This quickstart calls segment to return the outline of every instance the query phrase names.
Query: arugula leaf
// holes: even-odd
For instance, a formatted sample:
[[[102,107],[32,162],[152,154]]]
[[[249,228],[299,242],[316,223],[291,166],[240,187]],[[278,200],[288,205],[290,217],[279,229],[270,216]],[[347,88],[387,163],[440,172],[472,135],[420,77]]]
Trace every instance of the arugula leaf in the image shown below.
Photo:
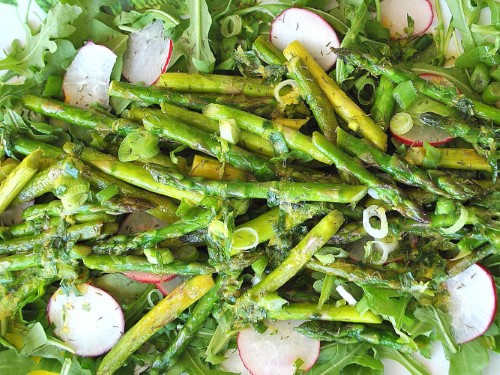
[[[445,0],[448,6],[452,15],[451,23],[461,34],[463,47],[466,51],[484,43],[484,37],[471,31],[471,25],[477,23],[480,17],[481,7],[476,1],[470,0]]]
[[[437,339],[443,343],[446,349],[454,355],[458,350],[456,345],[452,337],[451,332],[451,328],[450,319],[448,315],[440,310],[432,306],[417,308],[414,313],[415,318],[420,321],[428,323],[432,325]]]
[[[32,358],[27,356],[18,354],[15,350],[9,349],[10,350],[0,351],[0,374],[19,375],[24,375],[28,373],[36,368],[36,364]]]
[[[200,358],[196,353],[191,353],[190,350],[186,350],[181,357],[178,363],[165,373],[165,375],[180,375],[183,373],[189,372],[189,375],[226,375],[230,373],[220,370],[213,370],[203,363]]]
[[[11,70],[22,76],[29,77],[33,76],[32,68],[42,68],[45,66],[44,55],[46,51],[55,52],[58,47],[54,39],[69,37],[76,29],[72,24],[81,12],[81,8],[65,4],[58,4],[48,12],[46,21],[42,25],[39,32],[32,36],[29,25],[24,25],[26,32],[26,46],[22,48],[18,40],[12,43],[11,51],[4,59],[0,60],[0,70]]]
[[[408,354],[399,351],[388,347],[381,347],[381,346],[377,348],[377,355],[381,358],[385,358],[390,359],[396,361],[406,368],[412,375],[429,375],[430,373],[426,367]]]
[[[4,4],[17,6],[18,4],[16,0],[0,0],[0,3]]]
[[[189,26],[184,32],[180,40],[188,59],[188,72],[194,72],[212,73],[215,63],[215,58],[210,48],[208,37],[212,20],[208,7],[205,0],[186,0],[186,4],[189,9],[189,13],[190,21]]]
[[[318,360],[308,373],[311,375],[333,375],[340,374],[345,367],[349,365],[354,364],[375,370],[383,370],[383,365],[380,360],[374,358],[370,352],[372,347],[368,344],[365,343],[361,344],[354,344],[350,345],[338,344],[329,344],[322,347]]]
[[[450,357],[450,366],[449,375],[460,375],[464,374],[471,375],[478,375],[482,374],[482,370],[487,366],[489,360],[488,347],[486,344],[486,340],[483,336],[477,339],[461,345],[458,352]]]

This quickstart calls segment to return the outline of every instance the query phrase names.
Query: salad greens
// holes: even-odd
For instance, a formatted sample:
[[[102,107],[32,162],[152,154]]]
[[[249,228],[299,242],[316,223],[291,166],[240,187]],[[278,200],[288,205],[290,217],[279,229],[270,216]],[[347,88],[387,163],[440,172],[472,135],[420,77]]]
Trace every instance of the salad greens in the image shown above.
[[[448,0],[435,2],[435,21],[426,34],[415,35],[412,16],[408,16],[407,38],[393,39],[382,23],[381,0],[283,0],[279,1],[223,0],[35,0],[47,14],[37,30],[25,25],[25,42],[14,41],[0,64],[0,374],[228,374],[226,356],[238,346],[237,333],[249,327],[264,333],[271,319],[304,321],[295,331],[321,342],[320,354],[311,369],[303,369],[300,357],[292,364],[296,374],[384,374],[384,359],[396,360],[414,375],[430,373],[413,355],[431,358],[431,347],[439,341],[450,364],[449,374],[479,374],[488,364],[491,351],[500,352],[500,314],[491,313],[489,329],[468,342],[456,342],[445,281],[479,262],[500,290],[499,156],[500,4],[494,0]],[[68,293],[86,281],[105,290],[121,304],[126,332],[109,353],[93,358],[77,356],[71,344],[58,336],[46,313],[51,296],[59,287]],[[322,18],[336,31],[341,42],[335,67],[327,73],[316,64],[304,45],[293,41],[282,53],[269,40],[273,19],[291,7],[302,8]],[[106,47],[116,55],[108,91],[111,108],[79,108],[68,103],[64,75],[80,49],[89,41]],[[167,70],[152,87],[124,82],[122,71],[129,35],[158,20],[174,45]],[[414,133],[397,134],[392,124],[402,114]],[[163,278],[173,274],[180,286],[171,291]],[[445,22],[444,12],[451,12],[451,22]],[[230,137],[222,135],[224,126],[232,132]],[[0,0],[15,7],[16,0]],[[450,45],[458,51],[451,57]]]

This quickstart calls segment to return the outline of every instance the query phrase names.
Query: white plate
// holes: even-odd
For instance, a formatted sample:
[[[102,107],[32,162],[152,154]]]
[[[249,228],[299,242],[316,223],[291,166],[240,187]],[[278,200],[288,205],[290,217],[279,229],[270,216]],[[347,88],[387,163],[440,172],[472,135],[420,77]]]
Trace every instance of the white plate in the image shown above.
[[[0,56],[2,56],[2,52],[9,47],[12,40],[17,39],[23,40],[25,33],[24,29],[22,25],[26,21],[26,17],[28,0],[18,0],[19,6],[18,10],[12,6],[0,4],[0,23],[1,27],[0,34]],[[443,351],[440,345],[436,344],[433,348],[432,355],[432,360],[428,360],[420,356],[416,356],[430,371],[432,375],[443,375],[448,373],[449,365],[448,361],[445,359]],[[384,360],[386,375],[405,375],[410,373],[397,362],[390,360]],[[483,375],[498,375],[500,372],[500,354],[495,353],[491,353],[489,366],[484,370]],[[44,14],[33,1],[28,18],[29,24],[33,26],[37,25]],[[449,13],[445,12],[445,16],[449,17]],[[441,7],[446,10],[446,4]]]

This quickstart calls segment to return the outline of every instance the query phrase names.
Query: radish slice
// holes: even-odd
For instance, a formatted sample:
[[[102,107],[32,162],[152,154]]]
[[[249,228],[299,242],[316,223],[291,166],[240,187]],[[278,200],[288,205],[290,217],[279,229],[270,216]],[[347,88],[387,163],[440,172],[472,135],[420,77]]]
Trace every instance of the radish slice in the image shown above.
[[[231,349],[226,352],[227,357],[225,361],[220,364],[223,370],[233,373],[237,374],[246,375],[252,375],[245,366],[242,361],[239,353],[238,349]]]
[[[261,334],[252,328],[245,329],[239,333],[237,343],[241,359],[248,370],[254,375],[293,375],[295,372],[294,363],[300,358],[303,362],[299,369],[306,371],[310,369],[316,361],[319,355],[320,345],[320,341],[309,338],[294,331],[294,328],[303,323],[303,321],[281,321],[271,322],[267,322],[268,327],[267,331]]]
[[[124,316],[119,304],[107,293],[100,289],[85,283],[76,286],[81,294],[77,295],[72,292],[67,294],[60,288],[51,296],[47,309],[48,322],[54,325],[54,333],[75,350],[76,355],[92,357],[98,356],[110,350],[124,333]]]
[[[147,272],[133,271],[122,273],[129,278],[133,280],[138,281],[143,283],[156,284],[164,282],[171,280],[177,276],[175,275],[164,275]]]
[[[495,318],[497,305],[496,296],[496,289],[494,280],[491,274],[486,269],[476,263],[461,273],[447,280],[445,286],[449,294],[449,300],[447,301],[448,313],[451,317],[452,327],[452,333],[457,343],[461,344],[472,340],[482,335],[490,326]]]
[[[98,45],[88,41],[78,52],[68,68],[63,81],[63,89],[65,102],[81,108],[88,108],[92,105],[97,104],[109,109],[109,97],[107,92],[110,81],[110,76],[117,57],[115,53],[108,48],[102,45]]]
[[[122,75],[131,83],[142,82],[146,85],[152,85],[167,68],[172,55],[173,45],[172,39],[164,38],[164,29],[161,21],[155,21],[137,32],[131,34],[128,41],[128,46],[124,56]]]
[[[165,296],[169,295],[176,287],[183,283],[186,279],[185,277],[173,275],[171,275],[170,279],[166,280],[163,282],[156,283],[156,288]]]
[[[414,25],[413,35],[422,35],[429,29],[432,24],[434,17],[434,15],[431,3],[427,0],[382,0],[380,4],[381,6],[381,22],[383,26],[389,29],[391,38],[395,39],[407,37],[408,33],[404,30],[408,27],[407,16],[409,16],[413,19]]]
[[[444,131],[415,121],[412,127],[408,132],[401,134],[397,134],[391,131],[393,137],[402,143],[411,146],[423,146],[424,142],[428,142],[431,146],[437,146],[445,144],[453,140],[454,138]],[[444,86],[453,87],[452,83],[444,77],[434,74],[427,73],[418,75],[423,79],[433,83],[442,85]]]
[[[426,142],[433,146],[438,146],[449,142],[455,139],[447,133],[441,130],[427,125],[421,124],[414,124],[412,128],[407,132],[401,135],[398,135],[392,132],[392,136],[397,140],[404,144],[411,146],[423,146],[424,142]]]
[[[330,48],[338,48],[340,44],[338,37],[334,29],[320,16],[308,10],[299,8],[289,8],[278,15],[271,25],[270,40],[276,47],[282,50],[286,48],[290,43],[296,40],[303,44],[306,49],[311,53],[314,58],[325,71],[330,70],[336,62],[337,56]]]

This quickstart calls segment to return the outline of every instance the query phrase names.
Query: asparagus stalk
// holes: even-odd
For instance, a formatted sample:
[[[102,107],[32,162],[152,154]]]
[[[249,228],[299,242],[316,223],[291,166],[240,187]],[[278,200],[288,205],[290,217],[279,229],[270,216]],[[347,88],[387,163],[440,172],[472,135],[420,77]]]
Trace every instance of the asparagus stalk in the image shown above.
[[[270,140],[274,137],[282,136],[286,142],[286,145],[292,149],[300,152],[314,159],[327,164],[332,164],[325,156],[314,147],[309,137],[295,130],[281,126],[270,121],[250,113],[242,111],[226,106],[215,104],[211,104],[204,108],[203,113],[209,117],[217,120],[234,119],[240,128],[260,136],[265,139]]]
[[[382,322],[382,318],[372,312],[368,311],[363,314],[359,313],[354,306],[350,306],[346,305],[337,307],[333,305],[325,305],[320,309],[317,308],[317,304],[305,302],[307,303],[292,303],[275,310],[267,310],[266,313],[267,318],[279,320],[308,320],[333,321],[338,321],[354,323],[363,323],[378,324]]]
[[[88,147],[84,147],[80,149],[71,143],[65,143],[64,150],[70,154],[78,154],[79,158],[85,162],[92,165],[105,173],[130,184],[144,189],[151,192],[174,198],[179,200],[186,199],[193,202],[198,202],[203,198],[200,194],[180,190],[157,182],[145,169],[138,165],[131,162],[121,162],[112,156],[98,151]]]
[[[215,304],[220,298],[219,294],[226,278],[223,276],[219,275],[210,291],[201,298],[197,303],[183,327],[178,333],[172,342],[165,351],[154,360],[152,367],[156,369],[164,370],[168,369],[176,364],[180,356],[187,347],[193,338],[204,324],[211,314]]]
[[[172,139],[190,147],[215,157],[220,161],[227,162],[236,168],[250,172],[259,180],[269,180],[275,176],[275,172],[273,166],[266,160],[247,151],[233,144],[227,144],[227,147],[223,147],[220,140],[209,133],[189,126],[168,115],[161,113],[156,113],[153,115],[146,115],[143,121],[145,128],[157,136],[164,138]]]
[[[358,133],[381,150],[385,150],[387,146],[387,136],[381,128],[355,103],[340,88],[334,81],[315,61],[309,53],[298,41],[294,41],[287,46],[283,53],[289,59],[295,56],[300,58],[304,62],[315,81],[321,88],[333,107],[335,111],[342,119],[348,123],[350,128]]]
[[[162,275],[176,275],[191,276],[215,273],[216,269],[206,263],[196,262],[174,261],[166,264],[155,264],[151,263],[144,257],[132,255],[122,256],[118,256],[93,254],[82,258],[85,265],[90,269],[98,270],[107,273],[142,272],[147,272]]]
[[[315,226],[308,233],[290,252],[283,262],[270,273],[262,280],[246,292],[240,299],[242,301],[255,299],[265,294],[274,292],[299,272],[309,261],[317,250],[321,248],[335,232],[339,229],[343,222],[343,216],[339,212],[334,210],[328,214]]]
[[[36,173],[38,170],[38,161],[42,154],[42,151],[35,151],[28,156],[25,157],[21,163],[17,165],[5,179],[0,186],[0,213],[6,209],[19,193],[22,189]]]
[[[343,344],[356,344],[362,342],[366,342],[375,345],[387,346],[401,352],[410,354],[415,352],[415,348],[405,343],[401,342],[400,337],[390,331],[371,328],[360,324],[355,324],[341,325],[333,323],[320,321],[320,322],[309,321],[302,324],[296,328],[297,332],[309,337],[323,341],[330,342],[335,342]]]
[[[256,38],[253,44],[252,49],[257,55],[260,59],[269,64],[280,65],[284,65],[287,61],[282,52],[269,41],[269,39],[262,36]]]
[[[441,154],[437,166],[443,168],[478,171],[492,172],[491,166],[484,157],[478,154],[474,149],[460,148],[436,148],[435,150]],[[412,164],[419,166],[423,165],[426,157],[426,149],[423,147],[410,147],[404,155],[405,160]]]
[[[457,93],[454,88],[448,88],[425,80],[414,74],[398,69],[386,62],[383,64],[379,63],[376,58],[350,49],[339,48],[334,50],[338,57],[348,64],[361,68],[366,69],[373,75],[383,75],[387,77],[397,84],[410,80],[417,91],[425,95],[457,109],[466,115],[472,115],[480,119],[500,124],[500,109],[485,104],[476,100],[464,97],[462,94]]]
[[[335,141],[335,131],[338,126],[338,124],[333,107],[329,100],[323,95],[323,91],[314,78],[307,63],[297,56],[291,57],[291,55],[287,64],[288,75],[297,82],[300,95],[304,99],[311,109],[320,128],[325,137],[331,141]],[[285,54],[286,58],[290,57]]]
[[[321,202],[350,203],[354,203],[358,201],[366,194],[367,190],[366,186],[354,185],[325,183],[276,181],[262,182],[218,181],[197,178],[192,178],[154,167],[149,167],[148,169],[155,180],[163,184],[175,187],[182,190],[198,192],[206,195],[219,197],[223,199],[231,198],[272,199],[273,201],[288,202],[312,201]]]
[[[33,176],[23,188],[19,192],[13,201],[14,204],[19,204],[24,202],[28,202],[44,194],[52,191],[55,186],[54,184],[57,178],[63,174],[65,162],[60,162],[40,171]]]
[[[209,118],[203,114],[165,103],[161,104],[161,105],[161,110],[168,115],[177,119],[186,124],[201,130],[211,133],[219,133],[219,122]],[[250,151],[269,158],[274,156],[274,151],[272,145],[268,142],[264,141],[261,137],[241,129],[238,144],[239,146]],[[137,121],[142,121],[147,114],[154,114],[156,111],[152,109],[139,108],[135,108],[128,111],[127,114]]]
[[[56,227],[51,228],[39,234],[11,239],[6,241],[0,242],[0,255],[23,252],[29,251],[38,245],[42,245],[58,236],[62,236],[67,241],[82,241],[96,238],[100,235],[103,228],[103,223],[99,222],[90,222],[71,226],[61,233],[61,229]]]
[[[274,87],[265,83],[261,78],[250,78],[237,76],[210,74],[167,72],[162,74],[156,84],[156,86],[179,92],[194,93],[198,93],[239,95],[243,95],[251,97],[273,97]]]
[[[167,239],[176,238],[186,234],[208,226],[214,214],[208,209],[199,209],[196,220],[181,220],[161,228],[148,230],[135,235],[118,235],[101,242],[97,243],[93,246],[93,251],[96,253],[120,254],[129,250],[138,249],[146,247],[152,247],[161,242]]]
[[[22,104],[28,109],[47,116],[65,121],[69,123],[102,133],[117,133],[124,136],[137,129],[139,125],[128,119],[122,118],[117,118],[95,111],[83,109],[52,99],[39,97],[31,95],[27,95],[22,98]]]
[[[111,374],[118,370],[125,362],[129,356],[133,353],[156,332],[178,316],[186,309],[202,297],[215,285],[211,275],[201,275],[188,280],[177,288],[160,302],[137,322],[132,328],[128,330],[108,354],[104,357],[97,370],[96,375],[106,375]]]
[[[266,117],[270,115],[275,109],[277,104],[275,98],[261,97],[248,97],[240,95],[203,94],[192,94],[180,93],[153,86],[148,87],[140,86],[122,82],[112,81],[109,87],[108,92],[110,96],[116,97],[153,104],[157,104],[168,103],[174,105],[178,105],[192,110],[201,111],[205,105],[212,103],[218,103],[227,105],[244,110],[257,113]]]
[[[313,142],[318,149],[335,164],[338,169],[355,176],[359,181],[375,191],[383,200],[390,204],[403,215],[414,219],[423,222],[427,221],[425,213],[410,199],[406,197],[402,191],[395,186],[382,181],[372,174],[361,165],[355,162],[352,158],[326,139],[326,138],[317,132],[313,134]]]
[[[408,163],[403,159],[395,155],[388,155],[374,147],[364,140],[358,139],[339,128],[337,136],[337,144],[347,152],[358,157],[366,163],[374,164],[379,168],[393,176],[396,180],[411,186],[416,186],[432,193],[459,200],[468,200],[474,196],[484,194],[484,190],[478,185],[471,181],[458,178],[454,176],[450,178],[445,174],[438,174],[432,171],[425,172],[416,166]]]

